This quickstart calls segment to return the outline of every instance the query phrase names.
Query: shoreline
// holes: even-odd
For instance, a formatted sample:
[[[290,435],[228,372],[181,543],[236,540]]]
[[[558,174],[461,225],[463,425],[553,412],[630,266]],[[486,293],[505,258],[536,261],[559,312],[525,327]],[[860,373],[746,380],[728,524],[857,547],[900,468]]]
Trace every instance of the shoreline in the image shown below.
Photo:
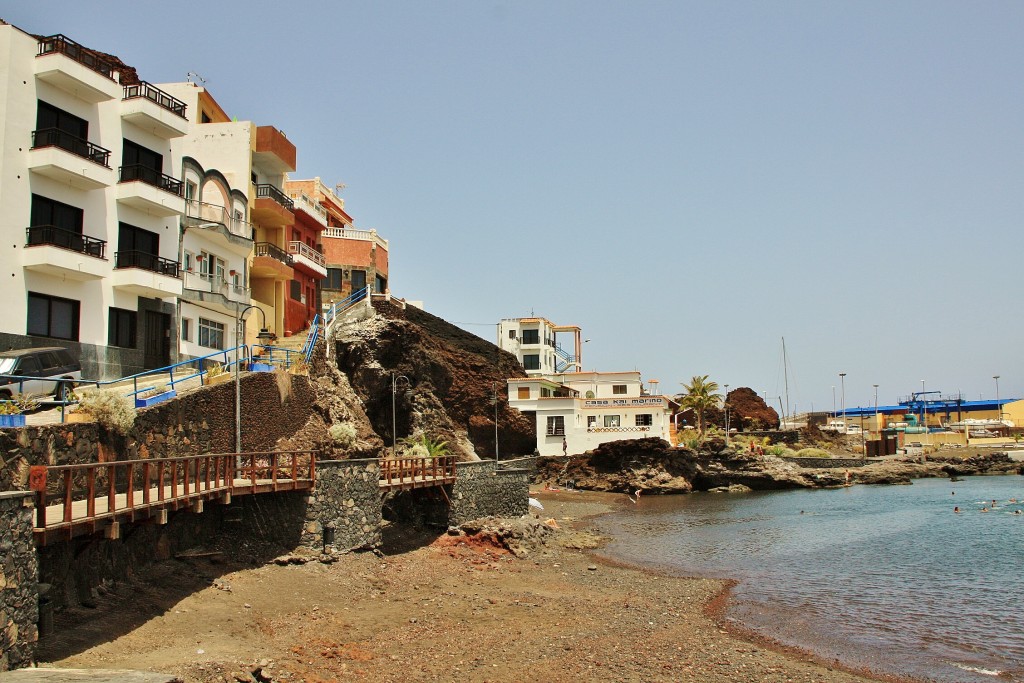
[[[723,617],[732,583],[722,579],[680,577],[598,556],[594,519],[626,507],[622,494],[541,492],[544,511],[533,510],[534,521],[553,519],[563,531],[549,534],[517,558],[489,535],[457,536],[398,527],[388,529],[394,543],[383,556],[367,553],[345,555],[333,563],[243,565],[231,556],[217,562],[201,557],[157,563],[136,582],[112,587],[95,608],[59,616],[60,628],[79,624],[40,644],[40,660],[62,668],[144,669],[175,674],[185,683],[294,682],[320,683],[353,678],[402,682],[458,679],[462,681],[581,680],[741,683],[859,683],[870,681],[909,683],[913,680],[853,669],[736,628]],[[181,590],[169,601],[169,585]]]
[[[739,639],[770,650],[789,658],[811,662],[827,670],[839,670],[862,679],[884,683],[930,683],[929,679],[923,679],[888,673],[865,667],[848,664],[840,660],[823,656],[806,647],[787,644],[767,636],[745,625],[738,620],[729,620],[726,614],[733,599],[733,589],[739,583],[738,579],[679,574],[672,574],[667,571],[596,553],[599,547],[587,552],[599,563],[656,578],[669,578],[698,581],[711,581],[721,584],[719,590],[703,606],[703,614],[718,628]],[[595,531],[589,522],[606,515],[616,513],[612,501],[607,501],[605,510],[592,513],[575,523],[580,528]],[[530,494],[543,502],[552,499],[553,495],[567,492],[546,490]],[[578,491],[565,495],[575,496],[580,495],[593,496],[596,492]],[[621,497],[629,494],[598,493],[595,495]],[[622,506],[624,511],[629,509]]]

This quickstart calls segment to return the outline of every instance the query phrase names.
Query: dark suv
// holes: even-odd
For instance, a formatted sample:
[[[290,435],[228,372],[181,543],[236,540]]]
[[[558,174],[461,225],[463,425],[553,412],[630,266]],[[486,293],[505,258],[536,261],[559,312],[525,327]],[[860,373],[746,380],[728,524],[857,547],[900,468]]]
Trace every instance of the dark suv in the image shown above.
[[[16,350],[0,351],[0,400],[8,400],[15,394],[52,394],[56,400],[66,400],[76,384],[73,380],[81,380],[81,365],[66,348],[59,347],[42,347]]]

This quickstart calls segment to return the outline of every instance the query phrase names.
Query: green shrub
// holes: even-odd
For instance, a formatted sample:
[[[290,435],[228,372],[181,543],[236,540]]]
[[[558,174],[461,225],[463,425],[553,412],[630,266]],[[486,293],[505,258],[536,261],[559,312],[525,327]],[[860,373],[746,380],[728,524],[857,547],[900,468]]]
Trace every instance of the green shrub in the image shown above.
[[[781,457],[793,457],[796,452],[782,444],[773,444],[765,449],[765,453],[771,455]]]
[[[805,448],[795,452],[795,457],[812,458],[830,458],[833,456],[829,452],[819,448]]]
[[[336,447],[343,448],[348,448],[355,443],[357,435],[355,427],[348,423],[337,422],[332,424],[329,428],[329,433]]]
[[[406,447],[403,457],[411,457],[419,458],[428,457],[440,457],[450,455],[447,442],[433,439],[425,434],[422,434],[416,437],[409,437],[403,440],[403,443]]]
[[[111,390],[96,390],[84,394],[80,400],[78,410],[89,414],[102,426],[122,434],[127,434],[134,424],[136,414],[132,399],[118,392]]]

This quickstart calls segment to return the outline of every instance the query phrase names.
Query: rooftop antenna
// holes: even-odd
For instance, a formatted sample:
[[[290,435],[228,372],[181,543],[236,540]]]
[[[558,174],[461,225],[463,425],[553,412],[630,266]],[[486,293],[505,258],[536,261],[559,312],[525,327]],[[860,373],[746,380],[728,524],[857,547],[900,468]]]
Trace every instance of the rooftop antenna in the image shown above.
[[[340,182],[335,184],[335,193],[336,195],[340,195],[341,191],[347,187],[348,186],[344,183],[340,183]]]
[[[206,84],[207,80],[197,73],[191,71],[187,73],[187,83],[193,83],[193,78],[204,85]]]

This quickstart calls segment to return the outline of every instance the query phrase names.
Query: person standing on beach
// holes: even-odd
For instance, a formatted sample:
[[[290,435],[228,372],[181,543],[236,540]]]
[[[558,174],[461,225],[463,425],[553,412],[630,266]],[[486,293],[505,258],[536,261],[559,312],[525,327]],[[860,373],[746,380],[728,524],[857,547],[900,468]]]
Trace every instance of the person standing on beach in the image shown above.
[[[567,456],[567,441],[565,437],[563,437],[563,441],[562,445],[563,451],[563,456]]]

